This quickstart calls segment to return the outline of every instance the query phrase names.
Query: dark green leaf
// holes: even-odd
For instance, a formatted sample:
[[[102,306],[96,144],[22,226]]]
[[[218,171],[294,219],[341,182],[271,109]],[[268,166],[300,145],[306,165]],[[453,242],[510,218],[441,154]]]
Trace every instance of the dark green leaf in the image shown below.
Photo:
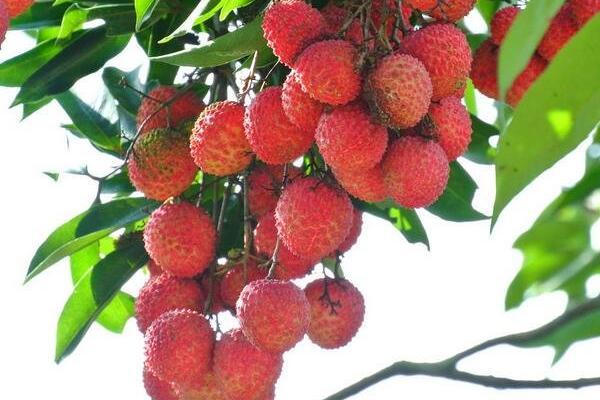
[[[235,248],[243,248],[243,209],[242,202],[238,194],[230,195],[227,205],[219,241],[218,254],[220,257],[226,256],[228,251]],[[206,198],[210,198],[207,195]]]
[[[130,4],[109,4],[92,7],[88,9],[88,19],[91,20],[101,19],[105,21],[108,36],[116,36],[135,32],[135,8]],[[161,17],[158,14],[156,18]]]
[[[100,261],[80,279],[64,307],[58,323],[55,360],[59,362],[76,348],[93,322],[117,294],[121,288],[137,270],[147,263],[148,257],[141,241],[124,248],[117,250]],[[131,309],[132,304],[126,305],[126,298],[118,300],[117,306]]]
[[[471,115],[472,127],[473,131],[472,135],[471,142],[464,157],[474,162],[482,164],[493,164],[493,162],[496,150],[491,146],[489,141],[491,137],[499,135],[499,130],[495,127],[482,121],[474,115]]]
[[[118,229],[148,216],[150,212],[159,205],[155,202],[141,198],[127,198],[115,200],[109,203],[97,205],[77,216],[55,230],[37,250],[29,266],[26,278],[26,282],[55,263]]]
[[[22,14],[14,18],[10,22],[10,30],[23,30],[36,29],[49,26],[60,26],[64,12],[68,9],[69,5],[65,4],[55,7],[49,2],[35,2],[29,9]]]
[[[128,174],[126,170],[114,175],[102,182],[102,188],[101,186],[102,193],[111,194],[128,194],[134,192],[135,190],[129,179]]]
[[[118,103],[118,105],[133,116],[136,115],[141,102],[141,95],[134,90],[141,91],[145,90],[139,78],[140,71],[139,67],[130,72],[125,72],[113,67],[109,67],[104,69],[102,77],[104,82],[110,93]],[[126,83],[129,87],[125,86],[124,83]],[[132,86],[135,90],[131,89]]]
[[[136,22],[135,26],[138,31],[140,30],[144,22],[148,20],[157,6],[161,0],[134,0],[136,17]]]
[[[43,173],[54,181],[58,181],[59,175],[59,173],[51,172],[45,172]]]
[[[180,26],[167,36],[161,39],[158,43],[166,43],[178,37],[180,37],[188,33],[193,33],[193,27],[198,25],[208,20],[219,11],[223,4],[223,0],[201,0],[189,15]]]
[[[40,110],[47,105],[54,99],[51,98],[46,98],[38,102],[28,103],[23,104],[22,119],[23,120],[30,116],[34,113]]]

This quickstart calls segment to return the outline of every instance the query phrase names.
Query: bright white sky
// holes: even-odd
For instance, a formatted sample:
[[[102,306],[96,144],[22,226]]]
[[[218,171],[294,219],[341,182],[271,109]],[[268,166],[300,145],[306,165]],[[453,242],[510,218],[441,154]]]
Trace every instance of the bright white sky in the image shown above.
[[[426,213],[421,213],[432,244],[431,253],[421,245],[410,245],[386,222],[366,216],[362,236],[343,262],[346,276],[359,287],[366,299],[367,314],[362,328],[351,344],[339,350],[325,352],[306,340],[285,355],[284,371],[277,385],[277,398],[287,400],[318,400],[397,360],[437,361],[490,337],[538,326],[560,313],[566,300],[560,293],[530,300],[519,310],[507,313],[503,310],[504,291],[520,265],[520,254],[511,248],[513,240],[531,224],[546,203],[580,176],[583,170],[583,153],[580,149],[533,185],[508,208],[490,237],[488,222],[456,224],[443,221]],[[42,171],[58,171],[86,163],[97,164],[87,146],[76,139],[68,139],[59,124],[68,120],[59,107],[54,104],[20,124],[21,109],[7,109],[17,91],[0,88],[0,115],[2,138],[0,149],[0,168],[5,195],[0,199],[1,245],[4,272],[0,283],[2,323],[0,333],[1,380],[0,398],[27,400],[40,398],[70,400],[146,399],[141,378],[143,354],[143,338],[132,320],[121,337],[94,325],[75,353],[58,366],[53,361],[56,321],[64,303],[72,290],[67,262],[61,262],[23,287],[22,282],[30,259],[37,247],[55,227],[87,208],[95,193],[95,186],[87,178],[65,175],[56,183],[44,175]],[[553,352],[549,349],[522,350],[503,346],[471,358],[462,366],[474,372],[529,379],[578,377],[600,375],[600,340],[593,340],[576,345],[555,368],[549,368]],[[423,377],[398,377],[380,384],[353,398],[367,400],[426,399],[443,397],[492,400],[517,399],[529,400],[598,399],[600,388],[590,388],[577,391],[497,391],[467,384]],[[494,195],[493,169],[464,163],[482,187],[476,197],[476,207],[490,213]],[[30,45],[24,37],[10,33],[0,55],[1,60],[14,56]],[[140,59],[131,51],[115,62],[122,68],[133,69]],[[96,90],[89,80],[79,88],[86,97],[93,98]],[[146,277],[139,273],[127,287],[134,294]]]

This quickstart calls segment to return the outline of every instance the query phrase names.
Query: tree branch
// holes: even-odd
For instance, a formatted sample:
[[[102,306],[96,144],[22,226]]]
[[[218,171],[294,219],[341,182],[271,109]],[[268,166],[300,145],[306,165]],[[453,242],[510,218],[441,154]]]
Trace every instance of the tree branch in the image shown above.
[[[497,337],[483,342],[461,352],[445,360],[435,363],[416,363],[404,361],[397,362],[367,377],[328,397],[323,400],[342,400],[356,394],[365,389],[393,376],[411,376],[420,375],[444,378],[499,389],[553,389],[557,388],[576,389],[584,387],[600,385],[600,377],[586,378],[571,380],[522,380],[475,374],[459,370],[456,365],[462,360],[472,355],[496,346],[503,344],[517,345],[541,338],[552,333],[570,322],[585,316],[600,309],[600,296],[599,296],[567,311],[552,321],[538,328],[529,331]]]

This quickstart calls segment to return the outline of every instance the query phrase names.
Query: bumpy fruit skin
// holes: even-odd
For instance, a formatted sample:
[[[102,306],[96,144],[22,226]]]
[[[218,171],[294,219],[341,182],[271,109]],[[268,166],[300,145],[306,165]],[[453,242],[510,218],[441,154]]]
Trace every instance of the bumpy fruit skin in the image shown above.
[[[8,29],[9,23],[9,19],[8,10],[6,4],[2,1],[0,1],[0,45],[2,44],[5,39],[6,33]]]
[[[324,105],[311,97],[304,91],[296,73],[292,71],[287,77],[282,89],[282,103],[284,111],[289,120],[298,128],[308,132],[314,132],[318,124],[320,118],[323,111]]]
[[[210,308],[207,312],[207,314],[216,314],[227,310],[227,308],[221,297],[221,291],[222,277],[216,275],[212,283],[213,287],[212,291],[213,295],[212,302]],[[211,280],[209,274],[204,274],[200,281],[200,285],[204,293],[209,293],[210,291]]]
[[[165,313],[152,323],[145,336],[145,354],[148,367],[158,378],[172,383],[178,387],[193,387],[203,380],[210,369],[214,340],[214,333],[209,323],[202,314],[190,310],[173,310]]]
[[[187,309],[200,312],[204,303],[205,297],[203,292],[198,284],[194,281],[190,279],[183,279],[174,277],[168,274],[162,274],[158,276],[150,279],[143,287],[140,292],[135,304],[137,324],[141,332],[145,332],[152,322],[165,312],[177,309]]]
[[[359,171],[352,173],[346,173],[342,171],[333,170],[334,174],[337,180],[344,189],[351,195],[359,199],[369,202],[379,202],[384,201],[387,197],[387,190],[384,185],[382,169],[380,164],[368,170]]]
[[[205,375],[201,383],[191,388],[180,389],[176,388],[177,400],[228,400],[217,379],[214,372],[210,371]]]
[[[134,144],[133,152],[128,160],[128,167],[129,177],[133,185],[148,198],[161,201],[180,194],[187,189],[196,176],[197,169],[189,153],[189,144],[187,135],[180,131],[168,129],[156,129],[143,134]]]
[[[274,54],[286,65],[292,67],[295,60],[302,50],[326,34],[327,30],[326,22],[318,10],[301,0],[283,0],[278,2],[274,2],[266,11],[262,25],[265,37],[269,45],[273,50]]]
[[[434,9],[437,5],[438,4],[438,0],[403,0],[406,5],[422,12],[427,12]]]
[[[283,177],[284,168],[280,165],[263,165],[256,168],[250,173],[248,179],[249,191],[248,195],[249,211],[254,217],[259,218],[275,209],[280,193]],[[302,175],[302,170],[298,168],[290,166],[288,169],[288,181],[294,180]]]
[[[336,250],[336,253],[343,254],[349,250],[355,245],[362,230],[363,221],[362,216],[363,213],[358,209],[354,209],[352,226],[347,236],[344,240],[338,247]]]
[[[470,76],[475,87],[483,94],[494,99],[499,99],[497,76],[498,54],[498,47],[493,43],[491,39],[486,39],[479,47],[476,51],[473,60],[472,68]]]
[[[600,0],[570,0],[571,11],[573,16],[580,26],[584,25],[594,16],[598,13],[600,13]]]
[[[277,258],[278,263],[275,268],[274,277],[280,280],[288,280],[301,278],[310,273],[315,263],[311,260],[300,257],[291,252],[284,243],[280,242]],[[274,212],[269,212],[260,218],[254,232],[254,245],[256,253],[261,255],[269,259],[272,257],[277,241],[277,231]]]
[[[336,170],[355,171],[373,168],[381,159],[387,146],[388,138],[387,128],[371,121],[371,116],[362,104],[352,104],[334,109],[331,113],[324,113],[319,122],[315,138],[320,151],[327,164]]]
[[[392,143],[382,165],[385,185],[391,198],[404,208],[416,208],[429,206],[437,200],[443,192],[447,184],[449,173],[448,160],[445,153],[441,147],[433,141],[413,136],[405,136]]]
[[[464,153],[467,149],[471,141],[472,130],[471,119],[469,113],[458,97],[448,97],[437,103],[432,103],[429,113],[431,123],[429,132],[438,142],[446,154],[449,161],[453,161]]]
[[[246,110],[244,122],[247,138],[252,149],[260,160],[268,164],[284,164],[294,160],[308,150],[314,139],[314,132],[301,130],[289,121],[283,109],[281,97],[282,91],[280,87],[269,87],[260,92]]]
[[[148,270],[151,276],[151,277],[155,277],[159,275],[163,274],[164,271],[162,269],[154,260],[150,259],[147,265]]]
[[[418,59],[422,62],[429,74],[431,79],[433,90],[432,100],[437,101],[449,96],[461,93],[466,85],[466,80],[469,75],[472,60],[471,51],[464,33],[454,25],[441,23],[431,25],[414,32],[404,39],[401,46],[401,51]]]
[[[34,3],[34,0],[5,0],[4,2],[8,11],[9,19],[12,19],[28,10]]]
[[[183,202],[176,204],[163,204],[153,212],[144,230],[144,239],[145,247],[150,256],[167,272],[177,277],[192,277],[204,271],[208,266],[214,257],[216,244],[216,230],[210,217],[202,210],[187,202]]]
[[[247,340],[241,329],[235,329],[224,334],[215,346],[214,357],[214,371],[223,390],[229,400],[263,400],[270,392],[281,373],[283,361],[281,354],[274,354],[259,349]]]
[[[504,8],[503,8],[496,12],[491,22],[491,39],[493,43],[499,46],[501,45],[508,31],[521,10],[515,6],[509,6]]]
[[[357,98],[360,93],[361,85],[361,77],[356,65],[357,51],[353,44],[345,40],[327,40],[314,43],[301,53],[296,62],[295,69],[304,90],[315,99],[323,103],[334,105],[343,105]]]
[[[537,49],[538,53],[547,60],[551,61],[555,56],[577,32],[579,28],[577,23],[573,17],[571,11],[569,4],[562,7],[552,21]]]
[[[246,276],[244,276],[244,267],[243,263],[239,263],[231,267],[231,268],[224,276],[221,282],[220,289],[221,299],[229,308],[234,309],[240,294],[245,286],[250,282],[266,278],[268,271],[264,268],[259,268],[256,262],[252,260],[248,260],[246,267]]]
[[[432,82],[429,75],[424,66],[418,59],[412,56],[403,54],[393,54],[382,59],[368,77],[366,84],[366,94],[372,109],[378,115],[381,122],[388,126],[398,129],[405,129],[416,125],[426,113],[430,105],[432,94]]]
[[[506,102],[514,108],[517,107],[521,99],[530,87],[544,71],[547,66],[547,62],[541,57],[537,55],[534,55],[525,69],[517,78],[508,92],[506,96]]]
[[[236,304],[236,311],[241,328],[249,341],[262,350],[279,354],[291,349],[303,338],[307,331],[310,320],[310,307],[304,293],[293,282],[271,279],[264,279],[251,282],[244,287]]]
[[[285,188],[278,202],[276,209],[276,224],[278,233],[282,241],[294,254],[307,259],[318,260],[335,250],[346,237],[352,225],[352,204],[346,193],[312,177],[295,180]]]
[[[371,28],[371,34],[376,35],[385,22],[385,32],[389,39],[393,39],[392,36],[394,29],[394,25],[396,20],[395,16],[399,14],[398,3],[396,0],[373,0],[371,5],[370,12],[373,25]],[[412,12],[411,8],[403,4],[401,8],[404,26],[409,29],[411,28],[410,21],[410,16]],[[402,39],[403,35],[401,30],[397,28],[396,35],[396,39]],[[384,1],[387,1],[387,15],[384,22]]]
[[[251,148],[246,138],[243,124],[245,110],[243,105],[230,101],[224,101],[210,104],[201,114],[196,121],[190,141],[191,156],[198,167],[204,172],[218,176],[230,175],[241,171],[249,165],[252,159]]]
[[[474,8],[476,0],[438,0],[439,5],[431,10],[428,14],[437,20],[455,22],[466,16]]]
[[[312,342],[323,348],[330,349],[342,347],[349,343],[359,330],[364,318],[365,308],[363,296],[357,288],[345,279],[336,280],[325,278],[310,282],[304,290],[311,307],[311,317],[308,335]]]
[[[177,395],[172,385],[167,382],[160,379],[151,371],[144,365],[143,376],[143,381],[145,389],[149,397],[153,400],[179,400]]]
[[[162,104],[177,96],[178,89],[172,86],[158,86],[149,92],[147,97],[143,98],[136,118],[138,130],[144,121],[156,112],[144,125],[141,131],[143,133],[159,128],[177,127],[187,120],[196,118],[204,108],[202,101],[193,93],[189,91],[183,94],[173,103],[157,112]]]
[[[326,22],[328,34],[333,37],[339,33],[349,16],[349,11],[343,8],[338,6],[332,0],[320,11]],[[355,18],[348,27],[343,38],[358,46],[362,44],[364,40],[364,36],[360,21],[361,20]]]

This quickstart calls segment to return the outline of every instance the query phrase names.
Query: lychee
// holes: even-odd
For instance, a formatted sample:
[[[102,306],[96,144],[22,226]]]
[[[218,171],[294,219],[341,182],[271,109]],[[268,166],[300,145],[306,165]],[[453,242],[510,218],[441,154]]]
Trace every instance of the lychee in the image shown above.
[[[180,194],[188,188],[196,176],[197,168],[190,155],[188,137],[184,132],[170,129],[156,129],[143,134],[134,144],[133,151],[128,160],[128,169],[129,177],[133,185],[148,198],[161,201]]]
[[[290,281],[284,281],[272,279],[263,279],[251,282],[243,288],[236,305],[236,313],[242,329],[249,341],[262,350],[274,353],[282,353],[294,347],[304,336],[308,328],[310,313],[310,308],[306,297],[300,288]]]
[[[209,323],[203,315],[191,310],[172,310],[163,314],[151,324],[145,335],[145,350],[147,366],[158,378],[172,383],[178,387],[194,387],[197,383],[201,382],[210,369],[214,339],[214,333]]]
[[[340,184],[350,195],[367,202],[379,202],[384,201],[387,197],[387,190],[384,185],[382,169],[380,164],[373,168],[366,170],[349,173],[342,171],[333,170],[335,177]]]
[[[466,151],[471,140],[472,128],[470,115],[466,108],[461,102],[459,98],[451,96],[436,103],[432,103],[429,113],[429,120],[423,123],[426,128],[424,133],[433,137],[440,145],[445,152],[449,161],[453,161],[460,156]]]
[[[214,355],[214,371],[222,389],[229,400],[263,400],[269,393],[281,373],[283,361],[281,354],[276,354],[261,350],[248,341],[241,329],[235,329],[224,334],[215,346]]]
[[[345,253],[349,250],[355,245],[362,230],[363,220],[362,218],[363,212],[357,209],[354,209],[352,226],[347,236],[344,240],[338,247],[335,252],[341,254]]]
[[[2,44],[5,39],[6,33],[7,32],[10,21],[9,20],[8,10],[6,5],[4,1],[0,1],[0,45]]]
[[[154,277],[160,275],[164,272],[162,269],[154,260],[150,259],[147,265],[148,271],[149,272],[151,277]]]
[[[249,165],[252,159],[252,153],[244,132],[244,114],[245,110],[243,105],[230,101],[224,101],[210,104],[201,114],[196,121],[190,141],[191,154],[197,166],[205,173],[218,176],[226,176],[240,172]]]
[[[222,277],[216,274],[212,280],[210,274],[203,274],[200,280],[200,285],[203,291],[207,296],[212,292],[212,298],[211,302],[210,307],[206,312],[212,314],[216,314],[221,312],[227,310],[227,308],[221,297],[221,293]],[[210,285],[213,286],[211,291]]]
[[[144,239],[145,247],[150,256],[167,272],[173,275],[181,277],[192,277],[204,271],[213,259],[215,254],[216,240],[216,230],[212,221],[206,212],[187,202],[175,203],[177,204],[165,203],[153,212],[144,230]]]
[[[551,61],[555,56],[568,42],[577,32],[579,28],[571,13],[570,5],[568,3],[564,6],[563,6],[552,20],[537,49],[538,53],[547,60]]]
[[[276,208],[276,223],[278,234],[285,245],[295,254],[306,259],[317,260],[334,251],[347,236],[352,224],[352,203],[345,192],[313,177],[298,179],[285,187]]]
[[[501,45],[507,33],[521,10],[515,6],[509,6],[499,10],[493,17],[490,28],[491,34],[491,39],[493,43],[499,46]]]
[[[141,132],[144,133],[159,128],[177,127],[187,120],[196,118],[204,108],[202,101],[192,91],[187,91],[183,94],[179,94],[178,89],[172,86],[158,86],[152,90],[143,98],[136,118],[138,130],[142,127]],[[166,105],[167,101],[171,103]]]
[[[438,5],[428,12],[429,15],[437,20],[455,22],[466,16],[474,8],[476,0],[437,0]]]
[[[433,89],[432,100],[437,101],[443,98],[459,93],[464,89],[471,66],[471,51],[465,35],[462,31],[452,24],[441,23],[427,26],[408,35],[402,42],[401,51],[419,59],[424,65],[430,76]]]
[[[141,290],[135,304],[137,324],[141,332],[145,332],[152,322],[167,311],[177,309],[188,309],[201,312],[204,304],[204,294],[199,286],[194,280],[188,279],[177,278],[168,274],[162,274],[150,279]]]
[[[410,17],[412,10],[409,6],[402,4],[402,5],[399,11],[398,4],[399,2],[395,0],[372,0],[370,11],[371,18],[373,23],[371,30],[373,35],[377,35],[385,23],[385,33],[388,38],[393,39],[392,36],[396,22],[396,18],[401,15],[403,19],[402,24],[396,30],[396,39],[402,39],[404,33],[399,29],[402,25],[407,29],[411,28],[410,21]]]
[[[491,39],[486,39],[479,47],[476,51],[473,60],[471,74],[470,76],[475,87],[483,94],[493,99],[499,99],[497,76],[498,54],[498,47],[493,43]]]
[[[10,19],[14,18],[22,14],[30,8],[34,4],[34,0],[4,0],[4,2],[8,11],[9,20]]]
[[[380,60],[375,69],[369,74],[366,84],[366,94],[372,108],[376,112],[383,123],[397,129],[403,129],[414,126],[423,118],[429,107],[432,95],[432,82],[428,73],[423,64],[413,56],[401,54],[393,54]]]
[[[282,89],[282,104],[286,115],[291,122],[297,127],[305,131],[311,132],[315,131],[320,118],[323,111],[324,105],[311,97],[304,91],[295,72],[292,71],[287,77]]]
[[[282,107],[281,94],[281,87],[268,87],[260,92],[247,108],[244,121],[246,135],[252,149],[260,160],[268,164],[284,164],[292,161],[308,150],[314,139],[314,132],[299,129],[289,121]]]
[[[327,40],[314,43],[301,53],[295,65],[295,69],[304,90],[315,99],[323,103],[334,105],[343,105],[357,98],[360,93],[361,85],[361,77],[356,64],[357,60],[357,51],[353,44],[345,40]]]
[[[327,27],[323,16],[313,7],[301,0],[283,0],[274,3],[266,10],[262,26],[266,40],[276,56],[279,57],[280,61],[288,66],[293,66],[296,58],[302,51],[306,47],[327,33]]]
[[[280,240],[277,256],[277,264],[274,270],[274,277],[281,280],[288,280],[301,278],[307,275],[312,269],[314,265],[314,261],[300,257],[291,252],[284,243]],[[262,216],[259,220],[254,233],[254,246],[257,253],[269,259],[273,256],[277,241],[277,231],[274,213],[270,212]]]
[[[177,400],[228,400],[218,381],[216,375],[211,371],[205,374],[201,382],[193,387],[180,389],[176,388],[177,396]]]
[[[275,209],[283,181],[284,169],[282,165],[263,165],[255,168],[248,176],[248,184],[249,188],[248,195],[249,210],[251,214],[257,218]],[[288,181],[292,181],[302,175],[302,170],[292,166],[288,166]]]
[[[382,165],[385,185],[391,198],[397,202],[400,206],[408,208],[416,208],[429,206],[437,200],[444,191],[447,184],[449,173],[448,160],[444,151],[438,144],[433,141],[414,136],[405,136],[392,143],[383,161]]]
[[[547,62],[541,57],[537,55],[534,55],[525,69],[516,79],[506,96],[506,102],[514,108],[516,108],[522,98],[530,87],[544,71],[547,66]]]
[[[235,309],[235,306],[241,292],[246,285],[250,282],[266,278],[267,274],[266,268],[259,268],[257,264],[254,260],[250,259],[247,262],[246,266],[241,262],[232,266],[224,276],[221,282],[220,289],[221,299],[226,305],[232,309]]]
[[[359,290],[347,280],[339,279],[322,278],[308,284],[304,291],[311,307],[311,318],[308,333],[309,339],[322,348],[331,349],[342,347],[349,343],[358,331],[363,321],[365,310],[364,299]]]
[[[387,128],[371,121],[371,116],[362,104],[353,104],[333,109],[332,113],[324,113],[319,123],[315,137],[316,142],[323,157],[329,166],[337,170],[356,171],[372,168],[380,161],[387,146],[388,138]]]
[[[174,389],[171,384],[158,378],[151,370],[144,366],[143,373],[143,381],[146,392],[152,400],[179,400],[177,395]]]
[[[600,0],[570,0],[569,2],[573,16],[580,26],[584,25],[594,16],[600,12]]]
[[[347,20],[350,16],[350,11],[336,5],[334,1],[330,1],[321,11],[322,15],[326,22],[329,35],[333,37],[339,34],[341,30],[347,22]],[[364,40],[364,36],[361,24],[359,19],[355,18],[348,26],[343,36],[343,39],[347,40],[358,46],[362,44]]]

